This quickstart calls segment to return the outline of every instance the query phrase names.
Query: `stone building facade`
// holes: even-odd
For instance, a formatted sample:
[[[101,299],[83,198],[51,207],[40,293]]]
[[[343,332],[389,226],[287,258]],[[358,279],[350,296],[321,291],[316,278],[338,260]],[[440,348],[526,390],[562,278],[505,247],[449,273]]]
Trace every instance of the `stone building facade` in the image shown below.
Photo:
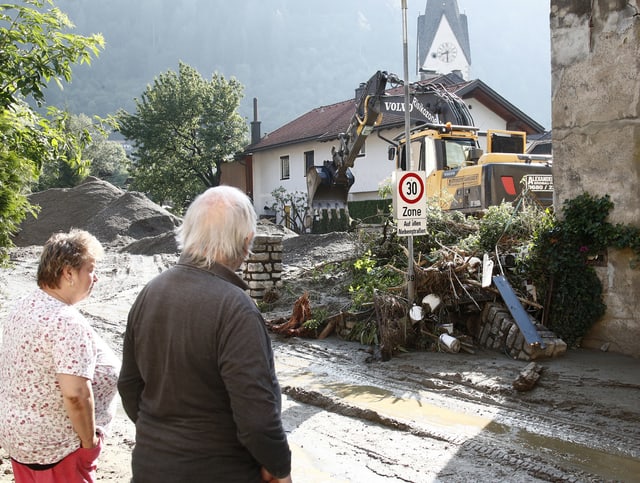
[[[551,0],[552,96],[554,175],[556,206],[561,207],[564,200],[571,199],[584,192],[600,197],[608,194],[615,206],[609,217],[610,222],[640,226],[640,0]],[[606,265],[597,269],[603,284],[607,312],[583,340],[583,347],[604,348],[640,358],[640,307],[637,298],[640,293],[640,270],[632,266],[633,252],[609,250]]]

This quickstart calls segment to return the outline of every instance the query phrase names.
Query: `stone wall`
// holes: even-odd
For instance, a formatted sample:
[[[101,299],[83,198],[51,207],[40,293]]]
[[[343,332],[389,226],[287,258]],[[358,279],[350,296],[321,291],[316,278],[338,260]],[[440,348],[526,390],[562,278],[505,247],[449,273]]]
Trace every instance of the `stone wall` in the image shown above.
[[[249,285],[249,295],[255,300],[261,300],[268,291],[275,288],[279,288],[282,284],[281,276],[282,270],[282,261],[283,241],[284,235],[282,227],[274,225],[258,225],[258,230],[253,243],[252,252],[241,267],[243,280]]]
[[[523,334],[506,307],[500,303],[487,303],[484,307],[481,317],[481,323],[478,327],[477,332],[474,336],[478,344],[489,349],[505,353],[515,359],[527,361],[561,356],[567,351],[567,344],[544,326],[532,317],[530,319],[543,343],[544,347],[528,344]]]
[[[551,0],[552,95],[554,186],[558,212],[564,201],[585,192],[598,196],[609,195],[615,206],[609,218],[612,223],[640,225],[640,0]],[[598,268],[598,273],[603,283],[607,312],[583,341],[585,347],[601,348],[640,357],[640,308],[636,300],[640,287],[640,270],[631,268],[633,254],[629,251],[610,250],[606,267]]]

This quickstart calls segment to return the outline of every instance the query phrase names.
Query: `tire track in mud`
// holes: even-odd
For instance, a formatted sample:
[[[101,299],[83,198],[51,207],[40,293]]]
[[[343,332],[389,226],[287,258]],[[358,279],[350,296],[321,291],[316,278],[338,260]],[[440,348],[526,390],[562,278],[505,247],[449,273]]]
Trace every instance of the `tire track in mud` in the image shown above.
[[[454,436],[440,431],[420,429],[403,422],[382,415],[372,410],[345,403],[329,396],[324,395],[316,391],[308,391],[299,387],[286,386],[282,388],[283,393],[295,401],[321,408],[321,409],[347,417],[360,419],[399,431],[406,432],[414,436],[442,441],[457,446],[471,456],[480,456],[488,459],[494,463],[500,462],[504,466],[521,471],[525,471],[534,477],[553,482],[597,482],[602,481],[602,477],[579,471],[569,471],[559,466],[553,465],[539,457],[512,449],[504,450],[496,444],[490,444],[486,441],[468,440],[459,436]],[[462,456],[459,451],[458,457]]]
[[[541,414],[538,407],[532,410],[507,396],[513,392],[509,387],[501,391],[492,389],[487,393],[485,389],[472,383],[466,383],[460,379],[452,380],[451,376],[443,376],[437,373],[424,374],[428,379],[428,384],[415,379],[407,379],[412,383],[427,390],[445,392],[449,397],[453,397],[466,401],[473,401],[477,404],[500,409],[494,417],[495,422],[512,428],[516,428],[551,438],[562,439],[591,448],[609,452],[626,457],[640,459],[640,434],[632,414],[628,418],[631,424],[617,426],[615,431],[611,431],[604,427],[612,419],[604,414],[595,424],[570,422],[560,413],[555,416],[553,410]],[[618,388],[637,389],[634,384],[615,384]],[[559,435],[571,435],[571,438],[560,438]],[[592,383],[597,384],[598,380],[594,379]]]
[[[304,388],[296,382],[295,373],[291,379],[292,384],[285,385],[283,392],[296,401],[319,407],[327,411],[371,422],[399,431],[456,445],[462,450],[512,468],[525,471],[535,477],[549,481],[602,481],[603,476],[594,474],[598,470],[575,462],[585,455],[596,459],[601,456],[614,458],[623,466],[638,463],[640,469],[640,434],[633,424],[629,424],[625,432],[619,421],[609,431],[607,422],[612,423],[614,419],[604,416],[596,421],[583,422],[571,421],[577,417],[566,411],[555,414],[553,410],[543,413],[544,400],[528,408],[517,398],[504,380],[501,388],[491,384],[487,387],[467,381],[458,373],[454,375],[423,371],[413,366],[400,366],[406,376],[397,378],[398,367],[365,365],[350,352],[300,340],[289,340],[277,349],[285,359],[294,358],[304,361],[304,371],[315,381],[313,389]],[[456,400],[474,412],[491,415],[491,427],[472,437],[440,430],[403,418],[390,417],[375,410],[345,401],[332,390],[331,383],[323,386],[325,380],[356,386],[384,388],[397,395],[418,392],[444,395],[448,400]],[[552,455],[550,463],[549,452],[559,448],[569,455]],[[542,443],[538,449],[535,443]]]

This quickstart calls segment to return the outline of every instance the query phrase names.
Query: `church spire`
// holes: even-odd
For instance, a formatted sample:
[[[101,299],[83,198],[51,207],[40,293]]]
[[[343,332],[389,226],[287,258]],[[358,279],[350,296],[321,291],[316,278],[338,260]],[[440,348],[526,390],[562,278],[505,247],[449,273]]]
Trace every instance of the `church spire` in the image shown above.
[[[467,19],[466,14],[460,14],[456,0],[427,0],[424,15],[418,16],[417,61],[416,71],[423,77],[432,74],[447,74],[454,71],[458,71],[464,79],[468,79],[470,74],[471,57]]]

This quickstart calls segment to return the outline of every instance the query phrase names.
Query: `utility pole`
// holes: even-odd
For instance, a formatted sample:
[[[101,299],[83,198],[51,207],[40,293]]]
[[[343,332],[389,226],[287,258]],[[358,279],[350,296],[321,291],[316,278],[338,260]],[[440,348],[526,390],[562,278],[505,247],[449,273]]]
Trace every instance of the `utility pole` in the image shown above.
[[[407,14],[407,0],[402,0],[403,43],[404,81],[405,116],[405,156],[407,169],[412,170],[416,169],[411,156],[410,127],[410,107],[409,84],[408,47]],[[408,260],[407,283],[408,298],[410,303],[413,303],[415,295],[415,284],[414,263],[413,265],[414,255],[413,236],[409,236],[407,241],[408,245]]]

